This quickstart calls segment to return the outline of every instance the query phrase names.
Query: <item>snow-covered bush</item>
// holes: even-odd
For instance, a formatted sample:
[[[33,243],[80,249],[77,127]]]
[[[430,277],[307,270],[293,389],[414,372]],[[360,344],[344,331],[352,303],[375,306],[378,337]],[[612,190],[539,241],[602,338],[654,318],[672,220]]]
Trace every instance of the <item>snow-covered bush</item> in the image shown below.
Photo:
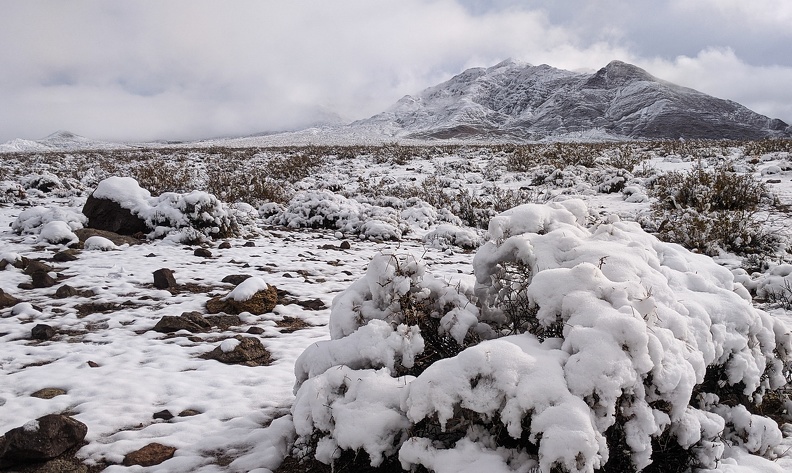
[[[658,234],[663,240],[675,242],[711,255],[716,255],[721,249],[741,254],[756,253],[763,254],[774,253],[781,243],[778,236],[765,229],[755,216],[761,202],[767,191],[763,183],[757,180],[751,175],[732,172],[726,165],[713,170],[706,170],[700,165],[686,173],[671,172],[659,177],[651,188],[651,194],[656,200],[652,206]]]
[[[331,229],[376,240],[398,240],[409,230],[409,226],[401,219],[398,211],[394,208],[375,206],[366,203],[362,203],[327,190],[298,192],[281,211],[275,208],[277,213],[266,219],[271,224],[282,225],[294,228],[318,228]]]
[[[63,187],[65,185],[58,176],[47,171],[44,171],[40,173],[29,175],[22,180],[22,185],[27,189],[34,189],[45,193],[49,193],[55,189]]]
[[[64,222],[71,231],[82,228],[87,221],[86,217],[81,213],[76,212],[69,208],[51,207],[35,206],[30,208],[23,210],[11,225],[12,230],[16,233],[21,234],[38,234],[43,226],[48,223],[56,221]]]
[[[448,224],[441,224],[424,236],[423,241],[441,249],[451,246],[455,246],[470,250],[477,248],[480,244],[482,239],[474,229]]]
[[[490,241],[479,249],[472,263],[477,283],[473,294],[431,276],[417,259],[382,254],[373,259],[366,274],[333,301],[330,318],[331,340],[311,345],[295,363],[297,399],[292,410],[300,449],[329,464],[344,451],[365,452],[373,466],[398,460],[404,469],[424,468],[450,472],[466,461],[476,461],[476,471],[525,471],[536,466],[543,472],[639,471],[652,465],[653,471],[683,472],[692,467],[714,468],[729,451],[723,440],[742,444],[748,452],[773,460],[787,448],[777,424],[760,414],[761,397],[786,384],[792,357],[792,336],[786,324],[751,306],[748,293],[727,270],[706,257],[658,240],[634,223],[622,222],[616,217],[588,226],[589,211],[581,201],[570,200],[546,205],[526,204],[496,216],[489,224]]]

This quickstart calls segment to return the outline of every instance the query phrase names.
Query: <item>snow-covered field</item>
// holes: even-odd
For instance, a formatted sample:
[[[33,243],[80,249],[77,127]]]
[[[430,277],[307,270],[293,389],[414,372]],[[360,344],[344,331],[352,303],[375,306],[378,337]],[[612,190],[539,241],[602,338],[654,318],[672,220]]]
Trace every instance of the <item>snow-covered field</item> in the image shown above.
[[[233,472],[276,470],[288,454],[330,462],[345,450],[365,452],[372,463],[442,472],[619,471],[616,460],[642,468],[663,456],[679,455],[705,472],[792,472],[792,403],[786,390],[792,353],[792,271],[786,250],[792,226],[792,146],[765,149],[749,144],[678,144],[550,145],[530,152],[507,146],[458,146],[235,149],[174,149],[2,154],[0,185],[0,289],[19,300],[0,310],[0,434],[48,414],[65,413],[88,426],[86,443],[75,455],[87,465],[106,471]],[[666,172],[720,169],[724,165],[767,186],[749,225],[772,236],[776,251],[751,257],[709,245],[714,259],[659,240],[646,232],[663,228],[651,189]],[[280,291],[280,301],[270,313],[240,313],[238,323],[202,331],[166,333],[152,330],[161,318],[195,311],[207,315],[206,301],[233,291],[232,275],[257,276]],[[147,221],[150,231],[143,244],[113,244],[98,236],[85,243],[72,261],[53,261],[88,223],[80,210],[98,185],[96,196],[114,199]],[[201,357],[214,350],[232,351],[239,335],[259,339],[272,361],[252,367]],[[175,456],[155,466],[122,466],[125,455],[154,442],[175,448]],[[35,288],[22,258],[47,263],[54,286]],[[170,268],[179,286],[171,291],[154,287],[153,272]],[[41,323],[56,329],[48,340],[32,340],[31,331]],[[235,235],[212,239],[214,228],[234,227]],[[30,396],[45,388],[59,388],[57,396]],[[55,294],[64,284],[76,289],[67,298]]]

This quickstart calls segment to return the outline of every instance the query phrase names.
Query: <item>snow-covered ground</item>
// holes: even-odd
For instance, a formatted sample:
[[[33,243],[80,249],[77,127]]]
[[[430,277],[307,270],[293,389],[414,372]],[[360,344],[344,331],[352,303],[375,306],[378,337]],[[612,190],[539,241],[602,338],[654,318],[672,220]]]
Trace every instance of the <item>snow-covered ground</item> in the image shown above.
[[[792,226],[785,209],[792,204],[792,155],[788,151],[746,156],[742,147],[715,146],[697,155],[644,150],[645,160],[625,173],[604,164],[613,152],[605,150],[597,166],[532,164],[515,171],[506,164],[511,151],[492,148],[424,148],[420,157],[389,159],[387,151],[326,157],[306,176],[283,182],[284,201],[226,205],[196,219],[236,218],[241,235],[217,240],[186,230],[185,208],[210,200],[203,191],[212,155],[164,149],[156,151],[159,161],[188,168],[195,187],[153,197],[129,179],[105,179],[140,175],[135,161],[90,154],[8,154],[0,168],[0,257],[10,263],[0,273],[0,289],[22,301],[0,311],[0,434],[51,412],[67,414],[88,425],[87,444],[76,454],[88,464],[108,465],[105,471],[238,472],[275,470],[293,445],[328,461],[344,448],[363,449],[373,458],[396,455],[403,466],[422,465],[436,471],[549,471],[554,462],[572,471],[591,471],[607,461],[604,431],[624,418],[634,464],[645,466],[651,457],[651,439],[670,425],[679,444],[697,454],[704,472],[792,472],[792,428],[708,398],[689,408],[691,390],[702,383],[706,365],[724,365],[730,384],[778,389],[785,372],[773,364],[775,378],[764,373],[765,363],[788,346],[792,319],[783,304],[749,303],[751,296],[783,289],[792,279],[783,254],[768,256],[761,275],[739,270],[743,258],[723,251],[713,260],[658,241],[629,221],[651,221],[649,188],[660,174],[730,161],[734,169],[767,183],[779,205],[760,209],[767,230],[786,238]],[[405,319],[402,295],[412,295],[427,303],[438,300],[438,330],[462,345],[503,334],[499,287],[493,288],[494,268],[505,262],[534,265],[532,276],[521,287],[546,321],[544,342],[527,333],[482,342],[452,359],[417,373],[425,336]],[[240,315],[241,324],[206,332],[166,334],[151,330],[162,317],[206,310],[206,301],[233,291],[228,275],[256,276],[285,293],[271,313]],[[80,212],[88,196],[102,182],[98,196],[115,198],[157,227],[141,245],[115,245],[95,238],[69,262],[51,261],[86,222]],[[543,442],[536,453],[516,447],[500,448],[486,428],[474,425],[451,446],[404,433],[424,418],[452,420],[460,406],[501,423],[518,440],[526,413],[535,413],[531,442]],[[216,348],[231,350],[234,336],[257,337],[273,358],[264,367],[227,364],[200,357]],[[153,442],[177,448],[174,457],[155,467],[121,466],[125,455]],[[248,173],[305,151],[253,150],[245,160],[227,159],[228,172]],[[31,277],[11,264],[23,257],[48,263],[58,284],[45,288],[25,288]],[[153,287],[153,271],[169,267],[181,289],[171,292]],[[31,330],[40,323],[54,327],[57,335],[46,341],[31,340]],[[66,391],[48,400],[30,395],[47,387]],[[503,210],[526,201],[536,204],[488,221]],[[65,283],[78,294],[60,299],[54,294]],[[615,351],[605,341],[619,328],[622,337]],[[198,245],[211,249],[211,257],[195,255]],[[169,420],[153,417],[164,409],[174,415]],[[549,329],[561,321],[562,336]],[[621,395],[629,393],[632,404],[627,408]]]

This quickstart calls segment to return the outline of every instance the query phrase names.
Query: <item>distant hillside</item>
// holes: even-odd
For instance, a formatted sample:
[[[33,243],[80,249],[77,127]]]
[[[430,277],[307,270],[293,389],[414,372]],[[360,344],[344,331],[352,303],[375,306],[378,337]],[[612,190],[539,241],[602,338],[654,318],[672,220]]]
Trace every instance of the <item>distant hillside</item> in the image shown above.
[[[655,78],[641,68],[615,60],[593,74],[579,73],[558,69],[545,65],[535,66],[508,60],[492,67],[469,69],[443,83],[427,89],[415,96],[405,96],[387,111],[352,124],[351,128],[365,135],[379,134],[407,138],[511,138],[521,140],[537,140],[551,138],[645,138],[760,139],[770,137],[792,136],[792,128],[781,120],[768,118],[734,102],[717,98]]]

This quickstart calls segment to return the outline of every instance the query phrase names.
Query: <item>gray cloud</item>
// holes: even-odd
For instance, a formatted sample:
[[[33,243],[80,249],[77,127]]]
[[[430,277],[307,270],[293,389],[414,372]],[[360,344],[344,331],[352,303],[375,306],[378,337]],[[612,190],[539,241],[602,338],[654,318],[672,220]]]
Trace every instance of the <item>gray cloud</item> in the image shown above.
[[[582,1],[573,7],[546,0],[528,2],[504,0],[357,0],[285,2],[263,1],[212,2],[199,0],[139,1],[33,1],[4,1],[0,27],[0,142],[19,137],[36,140],[60,128],[104,140],[192,139],[294,128],[314,123],[335,112],[348,121],[379,112],[403,96],[446,79],[467,67],[492,65],[508,57],[570,69],[598,69],[614,58],[634,62],[662,78],[742,103],[760,112],[792,122],[792,93],[788,92],[792,69],[789,45],[792,8],[785,0],[757,0],[748,8],[736,0]]]

